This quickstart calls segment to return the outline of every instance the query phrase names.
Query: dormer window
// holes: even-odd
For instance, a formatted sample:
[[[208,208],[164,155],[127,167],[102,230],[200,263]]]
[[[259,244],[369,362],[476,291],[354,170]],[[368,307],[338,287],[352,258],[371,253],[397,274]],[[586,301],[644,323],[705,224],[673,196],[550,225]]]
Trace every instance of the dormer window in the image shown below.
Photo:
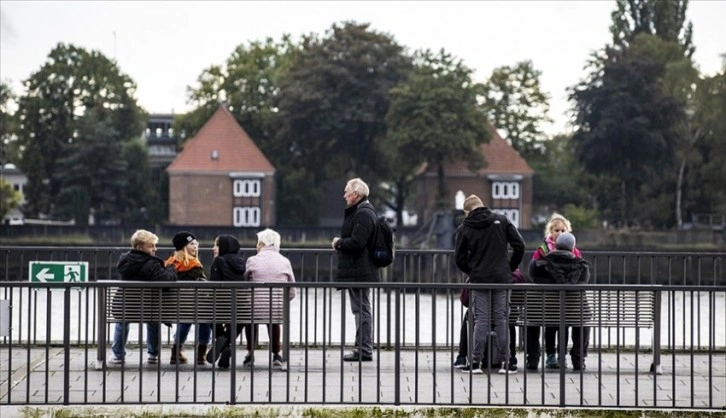
[[[218,160],[219,158],[219,154],[218,150],[215,149],[211,151],[211,159],[214,160]]]

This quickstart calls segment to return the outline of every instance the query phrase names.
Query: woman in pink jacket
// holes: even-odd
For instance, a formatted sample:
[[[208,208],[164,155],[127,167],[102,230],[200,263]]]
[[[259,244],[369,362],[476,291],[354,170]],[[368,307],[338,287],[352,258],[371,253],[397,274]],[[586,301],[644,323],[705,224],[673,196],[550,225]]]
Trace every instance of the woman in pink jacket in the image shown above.
[[[287,290],[287,296],[291,301],[295,296],[295,288],[258,287],[254,290],[253,305],[255,322],[254,326],[245,326],[248,353],[243,362],[243,366],[252,367],[254,363],[254,352],[259,323],[263,323],[267,325],[271,348],[273,355],[273,366],[285,370],[285,363],[280,353],[282,328],[280,323],[273,323],[265,318],[271,318],[275,310],[282,309],[284,294]],[[268,228],[258,233],[257,254],[247,259],[245,277],[248,281],[263,283],[276,283],[295,282],[294,274],[289,259],[280,254],[280,234]]]

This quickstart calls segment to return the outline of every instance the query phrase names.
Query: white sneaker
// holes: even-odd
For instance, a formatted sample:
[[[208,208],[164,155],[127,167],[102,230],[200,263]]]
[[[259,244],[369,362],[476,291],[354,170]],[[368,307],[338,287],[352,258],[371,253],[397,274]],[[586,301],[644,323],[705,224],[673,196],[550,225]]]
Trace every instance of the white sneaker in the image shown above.
[[[120,365],[118,364],[123,364],[125,363],[125,359],[121,358],[118,358],[114,355],[110,358],[109,363],[111,364]]]
[[[149,354],[147,360],[148,364],[158,364],[158,360],[159,361],[158,355],[153,355]]]
[[[507,362],[502,362],[500,368],[498,372],[500,374],[516,374],[517,372],[517,367],[514,365],[509,366]]]

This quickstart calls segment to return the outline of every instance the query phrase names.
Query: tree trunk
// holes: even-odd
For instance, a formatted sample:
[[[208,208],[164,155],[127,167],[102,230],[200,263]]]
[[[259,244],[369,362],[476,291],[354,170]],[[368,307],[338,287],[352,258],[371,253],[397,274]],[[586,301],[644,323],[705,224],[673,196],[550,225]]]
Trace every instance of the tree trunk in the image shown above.
[[[682,189],[683,185],[686,162],[687,158],[684,157],[680,165],[678,172],[676,190],[676,213],[677,229],[679,230],[683,229],[682,208]]]
[[[447,188],[445,179],[444,164],[439,162],[437,172],[438,186],[438,190],[436,202],[436,208],[439,210],[443,210],[447,209],[447,206],[453,206],[448,204],[447,199]]]

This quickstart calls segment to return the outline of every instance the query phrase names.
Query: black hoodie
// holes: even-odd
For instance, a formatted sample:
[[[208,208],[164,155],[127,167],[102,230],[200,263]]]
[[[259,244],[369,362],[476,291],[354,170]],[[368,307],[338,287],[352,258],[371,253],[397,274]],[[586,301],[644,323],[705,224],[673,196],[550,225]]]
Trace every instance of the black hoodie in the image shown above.
[[[464,220],[457,230],[455,249],[455,258],[457,266],[460,270],[468,275],[471,283],[512,283],[512,272],[517,268],[523,259],[525,244],[523,239],[517,229],[506,216],[492,212],[488,207],[481,207],[473,210]],[[510,260],[508,256],[508,244],[514,249]]]
[[[241,247],[239,242],[233,235],[220,235],[217,239],[217,245],[219,249],[218,256],[215,258],[211,267],[210,281],[244,281],[244,274],[246,270],[246,261],[238,254]]]

